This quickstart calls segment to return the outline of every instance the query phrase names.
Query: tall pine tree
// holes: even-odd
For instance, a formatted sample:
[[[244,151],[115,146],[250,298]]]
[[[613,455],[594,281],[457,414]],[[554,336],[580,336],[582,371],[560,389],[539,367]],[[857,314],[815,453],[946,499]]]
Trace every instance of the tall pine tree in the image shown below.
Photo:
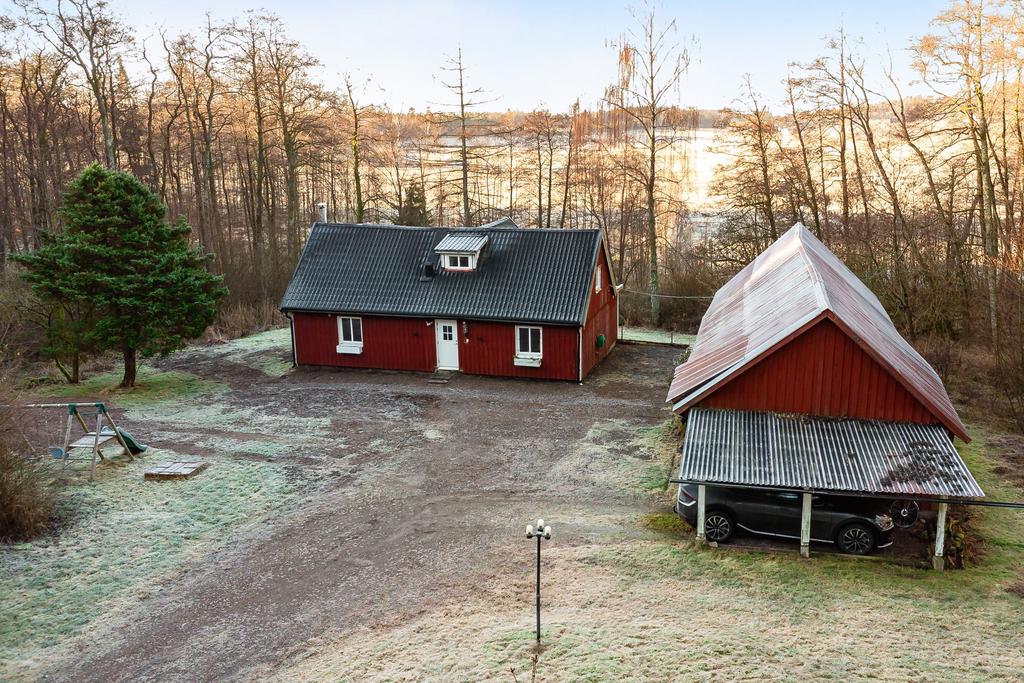
[[[430,226],[430,217],[423,185],[419,181],[414,181],[406,187],[404,201],[400,208],[396,223],[400,225],[413,226]]]
[[[94,163],[85,169],[69,186],[61,210],[65,231],[47,237],[42,248],[19,259],[27,268],[26,278],[41,297],[66,305],[87,302],[95,310],[87,330],[82,333],[82,346],[99,351],[116,349],[124,358],[123,387],[135,386],[138,355],[166,354],[182,347],[188,339],[200,336],[215,317],[217,303],[226,293],[219,276],[211,275],[204,266],[210,256],[188,245],[189,226],[183,220],[171,223],[166,220],[167,209],[157,195],[130,174],[112,171]]]

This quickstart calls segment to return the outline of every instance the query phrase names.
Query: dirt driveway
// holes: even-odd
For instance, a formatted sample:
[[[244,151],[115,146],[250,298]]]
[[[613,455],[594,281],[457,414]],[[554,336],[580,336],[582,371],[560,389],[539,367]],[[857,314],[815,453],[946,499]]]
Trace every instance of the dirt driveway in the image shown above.
[[[46,675],[48,679],[84,681],[249,679],[266,676],[323,639],[361,628],[400,623],[506,572],[528,570],[531,549],[521,536],[524,525],[539,514],[551,521],[559,547],[568,547],[599,535],[633,533],[632,519],[660,505],[657,480],[666,469],[656,443],[670,414],[662,400],[677,349],[622,344],[583,386],[451,375],[444,384],[431,375],[357,371],[297,370],[276,378],[226,356],[198,351],[179,354],[158,364],[161,370],[187,372],[223,386],[215,399],[219,413],[204,416],[202,401],[149,415],[137,410],[135,425],[161,446],[201,456],[231,451],[232,458],[285,461],[301,487],[315,474],[311,493],[248,533],[194,557],[167,578],[153,596],[107,618],[76,642],[77,654]],[[287,349],[274,347],[258,352],[278,363]]]

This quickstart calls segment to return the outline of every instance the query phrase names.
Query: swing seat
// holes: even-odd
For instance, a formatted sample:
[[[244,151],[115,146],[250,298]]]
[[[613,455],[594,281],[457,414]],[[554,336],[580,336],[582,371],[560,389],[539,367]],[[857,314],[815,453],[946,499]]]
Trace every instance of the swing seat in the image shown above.
[[[69,450],[79,448],[92,448],[96,440],[96,436],[95,432],[87,432],[86,434],[69,445]],[[102,448],[117,440],[115,432],[109,428],[105,426],[101,430],[99,437],[99,447]]]
[[[61,447],[52,446],[48,448],[52,457],[57,460],[68,459],[68,453]]]

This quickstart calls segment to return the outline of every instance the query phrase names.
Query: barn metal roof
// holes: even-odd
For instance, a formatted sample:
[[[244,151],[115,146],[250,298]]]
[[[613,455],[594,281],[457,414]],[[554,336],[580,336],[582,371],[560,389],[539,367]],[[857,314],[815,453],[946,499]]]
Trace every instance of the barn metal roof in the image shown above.
[[[312,229],[280,307],[285,311],[377,314],[422,317],[446,317],[517,322],[583,325],[593,273],[603,241],[600,230],[524,229],[486,226],[467,230],[467,235],[487,235],[488,244],[475,271],[452,272],[441,269],[435,248],[448,236],[459,232],[450,228],[403,227],[389,225],[316,223]],[[426,264],[433,265],[434,275],[427,276]]]
[[[688,361],[677,367],[667,397],[676,411],[683,412],[743,370],[823,318],[830,318],[892,375],[952,432],[966,441],[970,439],[937,373],[899,333],[882,305],[865,284],[799,222],[718,290],[705,314]]]
[[[485,233],[464,231],[465,232],[450,232],[444,236],[440,242],[435,246],[435,251],[439,253],[446,252],[471,253],[479,252],[487,242],[488,237]]]
[[[952,441],[941,425],[842,419],[746,411],[694,408],[689,412],[679,474],[681,480],[714,483],[911,496],[982,497],[984,493],[953,446]]]

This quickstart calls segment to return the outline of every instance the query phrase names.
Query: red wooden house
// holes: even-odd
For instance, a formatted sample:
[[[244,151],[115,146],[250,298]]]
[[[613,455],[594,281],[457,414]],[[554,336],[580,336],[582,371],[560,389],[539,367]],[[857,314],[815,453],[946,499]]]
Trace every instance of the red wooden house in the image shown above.
[[[600,230],[520,229],[508,219],[478,228],[441,228],[315,223],[280,307],[291,321],[294,360],[295,364],[420,371],[453,370],[477,374],[581,381],[613,348],[618,338],[618,296],[605,240]]]

